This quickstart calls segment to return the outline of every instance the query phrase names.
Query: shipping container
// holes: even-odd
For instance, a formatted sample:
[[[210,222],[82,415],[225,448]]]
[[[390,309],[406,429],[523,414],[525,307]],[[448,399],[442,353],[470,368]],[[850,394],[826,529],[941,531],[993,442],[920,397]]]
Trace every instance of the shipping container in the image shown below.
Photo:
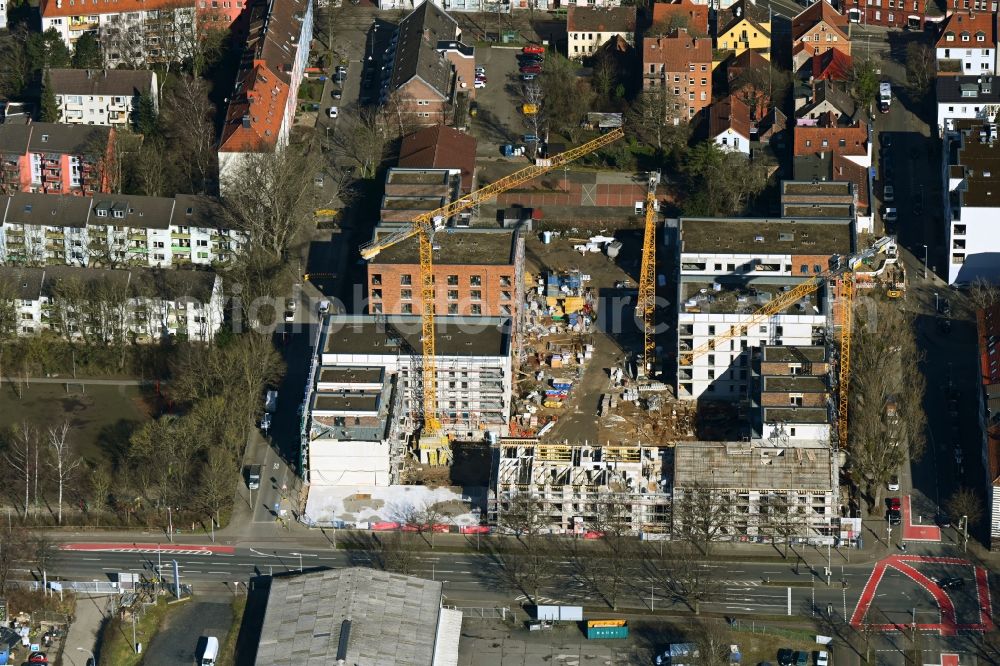
[[[587,631],[587,638],[591,640],[598,639],[621,639],[628,638],[629,634],[629,629],[627,624],[620,626],[604,626],[592,627],[588,626]]]
[[[552,384],[553,389],[560,390],[564,390],[569,391],[572,387],[572,383],[568,382],[564,382],[560,381],[560,382],[553,381]]]

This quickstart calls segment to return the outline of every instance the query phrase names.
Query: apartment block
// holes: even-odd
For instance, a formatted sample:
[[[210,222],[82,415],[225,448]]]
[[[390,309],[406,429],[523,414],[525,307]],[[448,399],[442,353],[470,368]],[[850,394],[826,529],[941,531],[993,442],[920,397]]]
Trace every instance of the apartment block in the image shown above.
[[[159,271],[148,269],[113,270],[58,266],[43,268],[0,266],[0,281],[12,288],[15,335],[30,336],[50,332],[69,340],[81,340],[111,344],[152,343],[171,338],[205,342],[212,340],[224,321],[224,297],[221,278],[211,271]]]
[[[434,238],[434,256],[435,312],[439,314],[470,316],[512,317],[517,320],[524,293],[523,265],[524,261],[524,239],[518,229],[477,229],[440,231]],[[420,282],[419,240],[415,237],[385,249],[368,263],[368,311],[372,314],[420,314],[423,306]],[[395,230],[379,227],[375,231],[375,238]]]
[[[415,217],[438,209],[460,198],[462,187],[462,172],[458,169],[423,169],[394,167],[387,172],[381,209],[380,220],[383,225],[408,225]],[[471,223],[471,211],[465,211],[444,221],[447,226],[468,227]]]
[[[846,56],[851,56],[851,44],[848,34],[848,19],[826,0],[820,0],[813,3],[792,19],[792,37],[793,69],[798,71],[814,57],[821,55],[831,50],[838,50]]]
[[[266,0],[249,5],[247,21],[248,29],[234,88],[230,96],[218,150],[220,188],[224,193],[232,177],[232,171],[252,154],[271,153],[287,145],[298,102],[298,90],[303,78],[313,34],[313,3],[308,0]]]
[[[976,312],[979,367],[979,385],[977,399],[978,417],[982,441],[982,461],[985,474],[986,504],[985,511],[989,532],[989,548],[994,551],[1000,548],[1000,399],[1000,362],[997,358],[1000,344],[1000,304],[981,309]],[[961,517],[953,516],[952,520],[958,521]],[[952,401],[955,396],[948,396]]]
[[[438,393],[438,415],[445,433],[459,440],[480,441],[507,433],[512,381],[510,319],[499,317],[459,317],[437,316],[436,321],[436,373]],[[406,436],[415,433],[422,423],[422,324],[419,315],[344,315],[328,316],[324,322],[317,364],[324,367],[382,368],[386,377],[393,377],[401,396],[399,409],[394,418]]]
[[[859,232],[873,232],[872,179],[872,145],[870,139],[870,129],[866,122],[855,122],[849,125],[839,124],[831,111],[810,125],[801,124],[794,127],[793,152],[793,179],[800,182],[825,181],[850,182],[857,196],[856,207]]]
[[[1000,249],[1000,236],[997,232],[997,224],[1000,219],[1000,130],[995,122],[987,123],[975,120],[955,120],[954,131],[946,133],[944,139],[944,179],[946,198],[944,203],[945,233],[948,251],[947,277],[949,284],[968,284],[981,277],[994,282],[1000,277],[1000,267],[995,258]]]
[[[751,327],[744,324],[747,318],[777,296],[829,269],[836,258],[853,252],[854,231],[851,219],[796,218],[792,219],[740,218],[683,218],[679,220],[680,277],[676,299],[678,311],[678,352],[677,395],[683,399],[711,399],[738,400],[746,398],[751,387],[752,355],[765,344],[811,346],[823,343],[836,294],[831,292],[825,282],[806,297]],[[712,348],[692,359],[692,351],[712,344]],[[717,335],[738,333],[729,339],[713,343]]]
[[[500,532],[509,533],[517,529],[517,516],[525,502],[530,503],[538,510],[540,523],[551,533],[582,536],[601,530],[602,522],[609,520],[621,521],[630,533],[659,538],[670,537],[671,514],[669,449],[653,446],[599,446],[543,443],[536,439],[503,438],[494,449],[495,460],[489,508],[490,523]]]
[[[688,122],[711,104],[712,98],[712,43],[709,38],[692,36],[686,29],[675,29],[671,34],[643,38],[643,88],[646,92],[660,87],[666,96],[665,120],[676,125],[682,122]]]
[[[994,121],[1000,112],[1000,80],[995,81],[993,74],[968,75],[950,75],[940,74],[936,79],[936,94],[938,130],[941,135],[955,130],[954,120],[976,120],[983,123]]]
[[[154,109],[158,112],[159,91],[156,73],[150,70],[126,70],[122,69],[104,70],[52,69],[48,73],[59,111],[59,122],[65,124],[126,126],[134,124],[140,96],[145,95],[151,99]]]
[[[996,12],[972,11],[966,6],[965,10],[958,11],[948,16],[935,46],[938,69],[941,74],[981,75],[998,73],[997,56],[998,20]]]
[[[568,35],[568,57],[577,59],[592,55],[602,46],[612,38],[619,37],[629,44],[634,46],[636,27],[636,7],[612,7],[570,6],[568,10],[566,28]]]
[[[782,181],[780,193],[781,217],[786,218],[854,218],[858,227],[864,226],[856,218],[858,198],[852,182],[830,181],[804,182],[800,181]]]
[[[439,124],[421,129],[403,138],[400,145],[398,166],[402,168],[425,169],[459,169],[461,178],[461,190],[464,195],[475,189],[477,139],[473,136],[447,126]]]
[[[0,230],[0,264],[35,266],[62,264],[74,266],[111,268],[141,266],[167,268],[187,265],[208,266],[229,263],[246,239],[240,231],[227,227],[220,203],[208,197],[188,195],[165,198],[110,194],[85,197],[19,193],[6,198],[3,203]]]
[[[850,22],[893,29],[908,30],[923,30],[927,19],[927,0],[846,0],[841,6]]]
[[[751,391],[751,409],[754,439],[773,443],[777,445],[830,444],[832,435],[831,424],[834,417],[828,349],[827,345],[798,346],[794,345],[778,346],[764,344],[754,357],[752,365],[754,370]]]
[[[673,450],[673,531],[683,534],[689,523],[708,524],[714,541],[771,543],[802,542],[818,545],[837,543],[840,528],[839,505],[839,470],[836,457],[830,447],[824,444],[787,446],[770,442],[700,442],[678,442]]]
[[[5,123],[0,126],[0,162],[3,168],[0,177],[0,193],[9,195],[18,192],[88,195],[108,191],[107,167],[115,135],[114,128],[63,125],[55,123]]]

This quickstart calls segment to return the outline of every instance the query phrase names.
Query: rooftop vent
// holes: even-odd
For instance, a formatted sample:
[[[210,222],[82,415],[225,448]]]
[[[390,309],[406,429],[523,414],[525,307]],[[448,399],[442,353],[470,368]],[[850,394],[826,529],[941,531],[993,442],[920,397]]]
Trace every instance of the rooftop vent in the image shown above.
[[[342,621],[342,622],[336,658],[338,664],[345,664],[348,649],[351,627],[351,619],[348,618]]]
[[[765,240],[763,235],[757,234],[754,238],[754,242],[759,243],[763,243]]]

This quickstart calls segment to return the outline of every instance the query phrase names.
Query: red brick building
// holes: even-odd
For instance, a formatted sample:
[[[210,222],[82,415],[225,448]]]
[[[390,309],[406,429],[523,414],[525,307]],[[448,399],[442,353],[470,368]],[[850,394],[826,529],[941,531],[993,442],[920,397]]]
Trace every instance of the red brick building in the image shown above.
[[[792,22],[793,56],[793,70],[800,70],[811,58],[833,50],[839,50],[849,57],[851,53],[851,44],[847,33],[849,20],[824,0],[815,2],[796,16]]]
[[[435,125],[417,131],[403,138],[400,147],[398,166],[406,168],[427,169],[459,169],[461,173],[461,188],[463,193],[470,193],[474,186],[475,178],[477,139],[473,136],[443,125]]]
[[[899,29],[909,28],[919,30],[923,29],[926,16],[926,0],[845,0],[843,5],[848,21],[868,25],[873,25]]]
[[[658,86],[664,89],[666,96],[666,119],[675,124],[689,121],[712,103],[712,40],[707,37],[694,37],[685,29],[677,29],[668,36],[645,37],[643,41],[643,90],[652,90]]]
[[[523,300],[523,284],[524,241],[518,229],[450,229],[435,234],[434,279],[436,296],[435,311],[438,315],[493,316],[514,316]],[[419,314],[422,309],[418,239],[414,237],[382,251],[368,263],[368,314]],[[380,227],[375,230],[375,236],[393,232],[394,228]]]

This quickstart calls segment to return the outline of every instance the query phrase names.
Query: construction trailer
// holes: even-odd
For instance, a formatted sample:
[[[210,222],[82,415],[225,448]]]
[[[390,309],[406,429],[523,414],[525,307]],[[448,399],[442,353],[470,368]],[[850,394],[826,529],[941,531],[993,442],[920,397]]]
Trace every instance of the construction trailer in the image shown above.
[[[607,446],[559,444],[544,444],[533,438],[502,438],[494,448],[493,482],[489,508],[491,524],[501,531],[512,531],[516,512],[522,511],[516,499],[519,495],[531,498],[532,510],[542,515],[541,522],[550,533],[583,535],[601,530],[607,507],[614,506],[627,532],[654,538],[663,538],[669,534],[670,523],[669,467],[666,463],[668,448],[638,445],[622,446]]]

